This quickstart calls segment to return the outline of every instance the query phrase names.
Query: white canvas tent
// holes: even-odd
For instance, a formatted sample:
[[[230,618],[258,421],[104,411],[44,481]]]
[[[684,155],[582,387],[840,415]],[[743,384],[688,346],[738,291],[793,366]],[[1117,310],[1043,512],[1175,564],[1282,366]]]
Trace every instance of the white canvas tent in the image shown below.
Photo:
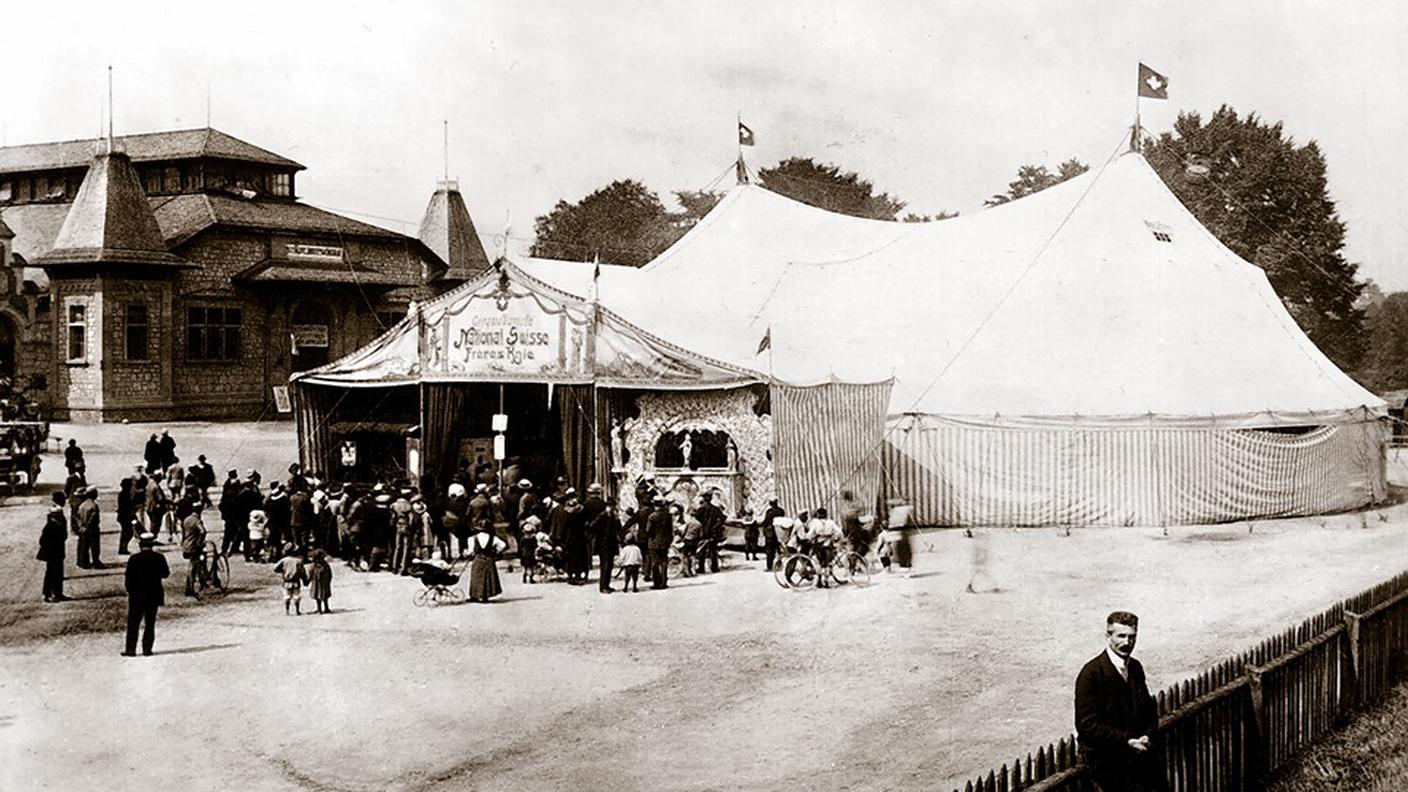
[[[894,379],[884,451],[890,493],[916,499],[921,519],[940,524],[1146,524],[1203,522],[1330,511],[1365,505],[1385,494],[1382,447],[1384,404],[1335,367],[1298,328],[1260,269],[1234,255],[1192,217],[1138,153],[1126,153],[1105,166],[1033,196],[968,216],[923,225],[873,221],[831,214],[752,186],[735,187],[699,225],[639,273],[600,287],[625,317],[695,351],[794,383]],[[773,348],[757,354],[765,333]]]
[[[921,522],[933,524],[1171,524],[1315,513],[1358,507],[1384,497],[1384,404],[1336,368],[1297,327],[1260,269],[1231,253],[1191,216],[1138,153],[1127,153],[1080,177],[1007,205],[936,223],[910,224],[859,219],[818,210],[755,186],[736,186],[699,224],[642,270],[604,266],[595,284],[592,264],[527,260],[517,270],[580,301],[593,293],[618,321],[721,367],[789,384],[889,382],[886,426],[859,455],[824,472],[826,487],[870,489],[854,479],[876,470],[865,459],[883,460],[885,493],[912,499]],[[387,366],[380,353],[334,365],[312,376],[321,379]],[[856,409],[874,402],[874,389],[855,395]]]

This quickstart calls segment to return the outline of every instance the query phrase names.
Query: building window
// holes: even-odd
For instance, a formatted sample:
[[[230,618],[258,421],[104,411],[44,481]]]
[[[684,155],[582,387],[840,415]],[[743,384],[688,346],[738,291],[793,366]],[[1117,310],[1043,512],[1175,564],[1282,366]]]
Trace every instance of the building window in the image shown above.
[[[46,197],[53,199],[62,199],[66,197],[67,191],[67,187],[65,179],[62,174],[57,174],[51,179]]]
[[[1166,232],[1154,230],[1156,231],[1152,231],[1154,237],[1157,241],[1166,242],[1171,242],[1171,235]]]
[[[161,173],[160,169],[152,168],[144,171],[142,175],[143,190],[146,194],[151,195],[161,192]]]
[[[163,191],[167,193],[179,193],[181,189],[180,169],[175,166],[167,166],[163,172]]]
[[[191,165],[186,171],[185,176],[185,190],[189,192],[197,191],[201,189],[201,175],[199,166],[195,165]]]
[[[21,177],[16,180],[18,189],[17,202],[28,202],[31,198],[31,180],[27,177]]]
[[[44,175],[40,175],[35,178],[34,197],[38,201],[48,196],[49,190],[49,178]]]
[[[0,182],[0,202],[9,202],[13,196],[13,189],[11,181],[5,180]]]
[[[187,307],[186,356],[188,360],[203,361],[238,361],[241,356],[241,341],[242,309],[233,307],[203,306]]]
[[[149,360],[148,348],[149,344],[149,315],[148,306],[144,303],[131,303],[126,306],[124,319],[126,359],[130,361],[144,361]]]
[[[376,311],[376,318],[379,324],[378,332],[383,332],[395,326],[407,316],[407,312],[404,308],[400,310],[380,310]]]
[[[82,364],[87,362],[87,354],[88,338],[87,334],[88,324],[87,305],[86,301],[69,300],[67,304],[67,362],[71,364]]]
[[[291,194],[291,178],[289,173],[272,173],[269,179],[269,190],[272,195],[286,197]]]

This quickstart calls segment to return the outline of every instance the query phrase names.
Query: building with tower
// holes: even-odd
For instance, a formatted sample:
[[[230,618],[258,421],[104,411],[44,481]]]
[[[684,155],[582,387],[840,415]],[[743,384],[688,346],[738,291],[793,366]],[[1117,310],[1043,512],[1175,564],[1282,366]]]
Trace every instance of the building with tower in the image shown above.
[[[302,203],[295,192],[301,164],[212,128],[125,136],[108,141],[81,140],[0,148],[0,234],[6,264],[0,299],[0,369],[33,382],[33,394],[56,420],[152,420],[274,417],[290,374],[333,361],[372,340],[404,317],[410,304],[444,292],[487,268],[489,263],[456,185],[444,182],[432,197],[419,235],[408,236]]]

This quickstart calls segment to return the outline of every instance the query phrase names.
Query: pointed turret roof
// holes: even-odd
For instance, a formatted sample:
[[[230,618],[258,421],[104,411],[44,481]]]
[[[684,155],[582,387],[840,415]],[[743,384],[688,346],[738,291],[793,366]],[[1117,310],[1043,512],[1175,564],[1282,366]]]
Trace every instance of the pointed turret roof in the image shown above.
[[[111,151],[96,154],[51,249],[35,262],[42,266],[101,263],[152,265],[181,265],[180,259],[170,253],[131,161],[124,152]]]
[[[441,278],[448,280],[467,280],[488,269],[490,265],[474,225],[455,181],[442,181],[431,198],[419,229],[418,238],[448,266]]]

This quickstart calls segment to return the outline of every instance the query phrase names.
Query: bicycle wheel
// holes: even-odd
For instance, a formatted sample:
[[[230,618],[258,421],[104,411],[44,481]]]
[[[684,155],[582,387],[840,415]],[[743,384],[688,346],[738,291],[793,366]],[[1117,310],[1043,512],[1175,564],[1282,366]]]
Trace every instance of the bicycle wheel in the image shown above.
[[[198,593],[203,592],[208,588],[210,575],[208,560],[201,560],[195,567],[193,571],[193,584],[194,588]]]
[[[850,571],[845,557],[840,555],[833,555],[832,559],[828,562],[827,567],[831,579],[839,585],[843,585],[850,582]]]
[[[224,555],[216,556],[213,564],[212,577],[212,581],[214,586],[223,592],[228,590],[230,581],[230,572],[228,560]]]
[[[424,587],[416,592],[413,598],[413,605],[420,607],[426,606],[429,602],[429,592],[432,590]]]
[[[859,587],[869,586],[870,580],[870,564],[868,558],[857,553],[853,552],[847,554],[845,562],[849,575],[850,582]]]
[[[780,556],[782,557],[776,558],[772,572],[775,580],[779,586],[785,589],[789,587],[786,577],[785,570],[786,560],[792,556]]]
[[[464,602],[466,598],[466,594],[464,590],[459,588],[452,588],[447,590],[448,592],[448,601],[454,604],[460,604]]]
[[[783,565],[785,579],[790,590],[799,591],[805,590],[815,587],[818,581],[818,571],[814,561],[809,556],[798,554],[787,558]]]

